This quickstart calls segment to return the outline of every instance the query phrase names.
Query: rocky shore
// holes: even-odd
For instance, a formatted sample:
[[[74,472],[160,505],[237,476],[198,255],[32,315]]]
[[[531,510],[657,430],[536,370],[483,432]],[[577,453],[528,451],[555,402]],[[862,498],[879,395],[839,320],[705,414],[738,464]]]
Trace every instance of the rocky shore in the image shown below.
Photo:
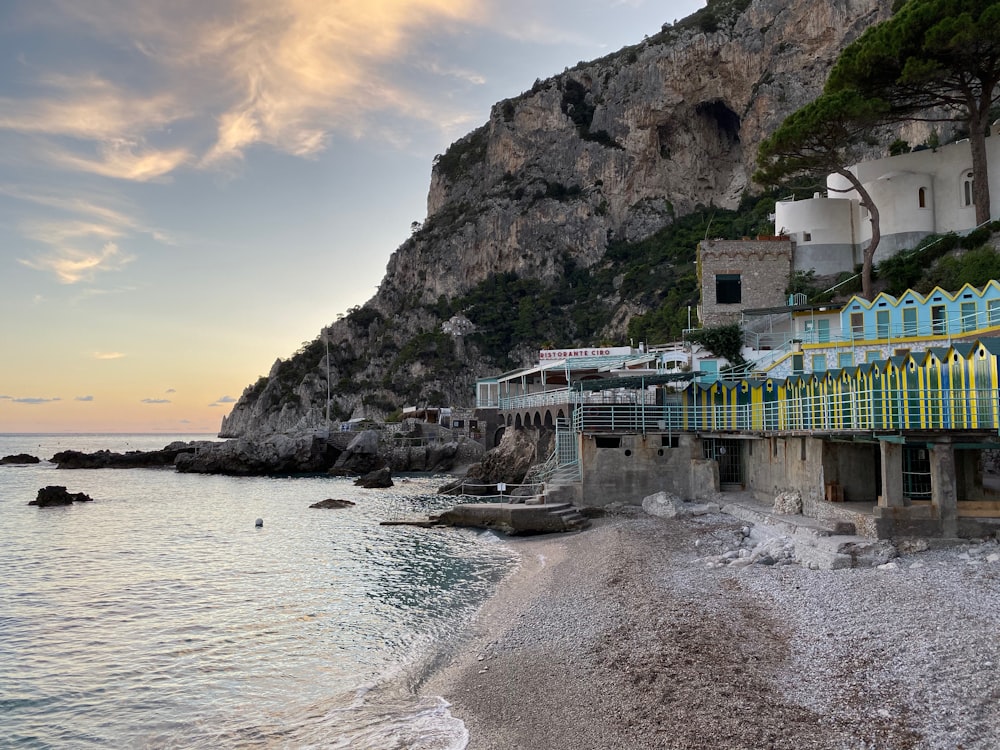
[[[451,713],[467,723],[470,750],[728,749],[877,748],[884,750],[963,748],[967,750],[995,748],[1000,734],[1000,644],[995,623],[1000,606],[1000,557],[996,540],[922,552],[905,552],[887,565],[843,570],[812,570],[797,564],[720,567],[716,562],[741,534],[740,522],[722,513],[671,519],[650,516],[635,507],[598,521],[585,533],[512,540],[523,557],[521,567],[481,611],[457,657],[420,687],[422,693],[443,695],[451,704]]]

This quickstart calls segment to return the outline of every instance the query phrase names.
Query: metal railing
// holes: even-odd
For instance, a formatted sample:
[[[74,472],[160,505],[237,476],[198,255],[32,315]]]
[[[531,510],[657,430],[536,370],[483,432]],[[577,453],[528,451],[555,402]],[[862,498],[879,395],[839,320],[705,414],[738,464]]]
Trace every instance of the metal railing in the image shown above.
[[[675,403],[657,406],[584,406],[574,411],[574,426],[581,432],[619,431],[639,433],[680,431],[761,432],[800,432],[807,431],[840,432],[912,430],[975,430],[1000,432],[1000,392],[994,389],[955,389],[951,390],[923,390],[919,392],[863,390],[813,396],[791,396],[770,402],[734,405],[708,405]]]

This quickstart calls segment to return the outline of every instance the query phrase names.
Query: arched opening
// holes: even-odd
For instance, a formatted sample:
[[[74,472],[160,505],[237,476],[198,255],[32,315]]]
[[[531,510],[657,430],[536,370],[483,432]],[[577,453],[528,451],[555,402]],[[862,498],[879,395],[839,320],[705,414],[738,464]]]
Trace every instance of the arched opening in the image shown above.
[[[493,447],[499,446],[501,442],[506,430],[506,426],[501,426],[497,428],[494,434],[493,441]]]
[[[925,187],[920,187],[918,191],[918,204],[919,208],[927,208],[927,196]]]
[[[543,425],[547,428],[553,428],[554,424],[551,411],[547,410],[545,414]]]
[[[521,415],[519,414],[515,416],[514,425],[515,429],[519,429],[518,430],[522,428],[522,424]]]
[[[542,421],[541,414],[538,412],[534,413],[533,426],[537,428],[542,428]]]

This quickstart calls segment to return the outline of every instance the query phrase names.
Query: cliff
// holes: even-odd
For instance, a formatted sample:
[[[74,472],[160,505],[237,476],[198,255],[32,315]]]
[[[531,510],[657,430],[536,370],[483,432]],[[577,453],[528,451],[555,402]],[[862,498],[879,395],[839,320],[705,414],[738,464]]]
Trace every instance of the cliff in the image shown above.
[[[324,425],[329,372],[331,417],[382,416],[406,404],[471,404],[475,379],[530,360],[540,345],[567,346],[624,340],[638,315],[692,304],[694,242],[685,257],[644,249],[645,244],[705,207],[736,210],[749,192],[758,144],[790,113],[816,96],[838,51],[871,24],[889,16],[890,0],[717,0],[700,12],[610,56],[571,68],[492,108],[490,120],[434,159],[426,222],[391,255],[384,278],[373,299],[323,330],[319,337],[246,390],[222,425],[222,436],[252,436]],[[658,289],[635,277],[635,256],[641,251],[651,260],[639,275],[654,276]]]

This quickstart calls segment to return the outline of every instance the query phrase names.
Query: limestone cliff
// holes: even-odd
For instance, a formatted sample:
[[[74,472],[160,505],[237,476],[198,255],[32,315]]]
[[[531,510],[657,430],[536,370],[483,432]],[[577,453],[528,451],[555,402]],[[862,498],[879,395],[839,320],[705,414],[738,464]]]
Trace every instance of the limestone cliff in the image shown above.
[[[327,372],[330,378],[332,418],[383,415],[407,403],[469,405],[476,377],[496,372],[501,365],[526,362],[544,338],[532,339],[532,318],[526,318],[518,344],[496,352],[471,330],[489,325],[486,315],[465,319],[477,290],[518,279],[517,294],[540,290],[601,265],[614,277],[607,254],[613,243],[640,241],[701,206],[737,207],[750,185],[758,143],[790,113],[817,95],[839,50],[869,25],[889,16],[891,0],[715,0],[705,9],[631,47],[534,84],[529,92],[494,105],[488,122],[451,146],[433,165],[426,222],[390,257],[385,276],[374,298],[324,330],[318,339],[288,360],[279,360],[268,376],[247,389],[221,427],[223,436],[255,435],[318,426],[325,422]],[[559,346],[622,339],[629,317],[644,310],[614,280],[603,288],[599,302],[606,315],[559,325]],[[551,299],[553,309],[567,306],[566,293]],[[460,323],[442,331],[442,324],[455,314]],[[502,314],[518,316],[519,299]]]

